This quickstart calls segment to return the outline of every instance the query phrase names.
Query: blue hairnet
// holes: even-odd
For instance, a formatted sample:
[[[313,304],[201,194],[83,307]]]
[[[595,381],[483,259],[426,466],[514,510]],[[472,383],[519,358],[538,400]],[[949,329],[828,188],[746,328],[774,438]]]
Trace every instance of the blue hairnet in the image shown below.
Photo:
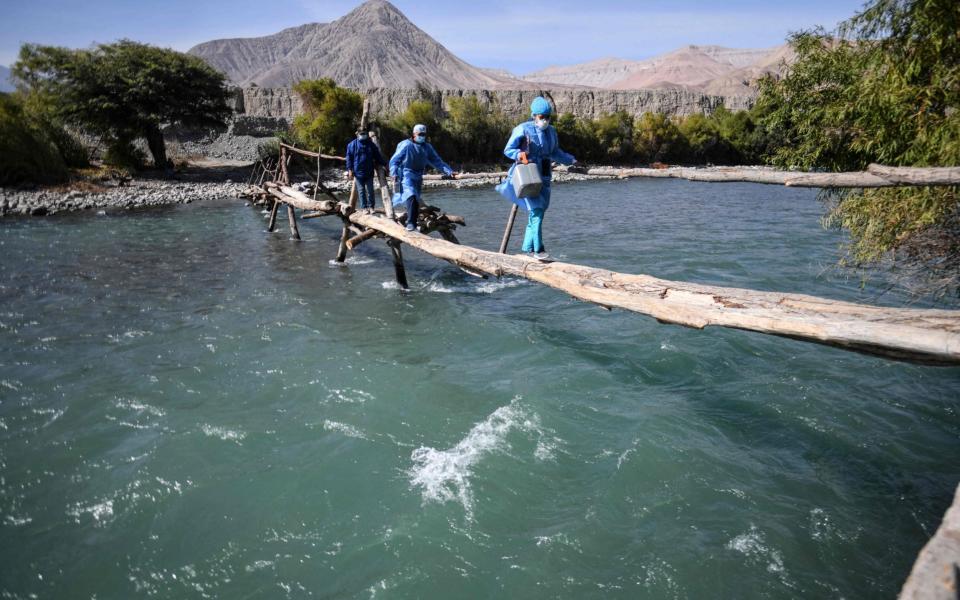
[[[531,116],[536,114],[547,115],[551,114],[551,105],[545,98],[538,96],[531,102]]]

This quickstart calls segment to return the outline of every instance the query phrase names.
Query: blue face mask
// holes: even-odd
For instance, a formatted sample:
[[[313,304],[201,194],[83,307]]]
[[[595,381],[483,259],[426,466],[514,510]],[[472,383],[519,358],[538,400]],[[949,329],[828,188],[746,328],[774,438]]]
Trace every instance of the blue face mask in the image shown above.
[[[357,138],[361,141],[363,141],[367,140],[369,136],[366,134],[358,134]]]
[[[422,144],[426,141],[426,136],[422,135],[417,135],[413,138],[415,142],[415,143]]]
[[[535,125],[539,131],[545,131],[550,125],[549,120],[543,119],[535,119]]]

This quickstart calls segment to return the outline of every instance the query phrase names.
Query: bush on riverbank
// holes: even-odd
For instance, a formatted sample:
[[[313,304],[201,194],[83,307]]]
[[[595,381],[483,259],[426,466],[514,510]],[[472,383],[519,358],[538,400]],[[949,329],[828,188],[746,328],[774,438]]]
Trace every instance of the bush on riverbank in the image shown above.
[[[960,84],[960,13],[954,0],[887,2],[874,0],[832,34],[820,29],[798,33],[790,41],[798,57],[786,78],[763,81],[758,106],[763,116],[760,122],[776,141],[772,159],[779,166],[835,171],[862,170],[871,162],[897,166],[955,166],[960,164]],[[888,259],[925,280],[930,292],[960,291],[960,190],[956,187],[927,187],[826,192],[823,197],[829,209],[826,224],[850,230],[852,238],[848,261],[865,267]]]
[[[67,165],[50,132],[55,127],[41,125],[28,114],[20,97],[13,94],[0,93],[0,185],[13,185],[25,183],[56,183],[65,181],[68,177]],[[70,137],[64,132],[63,137]]]

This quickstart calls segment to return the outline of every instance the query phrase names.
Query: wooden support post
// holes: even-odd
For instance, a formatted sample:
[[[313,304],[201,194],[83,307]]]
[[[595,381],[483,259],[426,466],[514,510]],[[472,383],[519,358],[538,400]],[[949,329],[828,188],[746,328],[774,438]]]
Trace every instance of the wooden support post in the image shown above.
[[[294,209],[291,205],[287,205],[287,211],[290,231],[292,238],[299,241],[301,239],[296,221],[296,218]]]
[[[281,146],[280,161],[280,182],[285,185],[289,185],[289,176],[287,167],[292,154],[289,156],[285,148]]]
[[[393,204],[393,195],[388,182],[384,168],[381,167],[376,169],[380,188],[384,211],[388,219],[392,220],[395,218]]]
[[[357,204],[358,200],[358,192],[356,184],[356,177],[351,182],[351,186],[348,204],[351,209],[356,209]]]
[[[375,171],[378,179],[384,211],[388,219],[392,220],[395,218],[392,200],[393,192],[390,187],[387,176],[386,169],[382,167],[375,167]],[[371,139],[375,146],[382,151],[378,140],[379,132],[374,130],[371,134]]]
[[[347,241],[350,236],[350,232],[349,227],[350,223],[348,220],[344,219],[343,227],[337,255],[335,261],[341,263],[345,261],[348,248],[347,245]]]
[[[518,210],[518,205],[514,203],[509,214],[506,227],[500,244],[499,253],[504,254],[506,253],[507,248]]]
[[[409,289],[404,266],[402,254],[400,247],[401,243],[397,240],[392,238],[387,241],[388,246],[390,247],[395,269],[395,274],[398,285],[404,289]]]
[[[275,227],[278,208],[281,203],[280,201],[275,199],[272,207],[268,224],[268,232],[273,232]]]

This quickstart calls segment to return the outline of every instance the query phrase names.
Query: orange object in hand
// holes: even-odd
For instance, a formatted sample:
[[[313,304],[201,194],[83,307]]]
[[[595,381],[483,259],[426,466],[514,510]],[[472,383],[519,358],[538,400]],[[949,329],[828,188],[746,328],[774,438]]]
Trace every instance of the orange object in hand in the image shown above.
[[[528,162],[527,153],[523,151],[521,151],[518,155],[518,161],[522,163],[523,164],[527,164]]]

